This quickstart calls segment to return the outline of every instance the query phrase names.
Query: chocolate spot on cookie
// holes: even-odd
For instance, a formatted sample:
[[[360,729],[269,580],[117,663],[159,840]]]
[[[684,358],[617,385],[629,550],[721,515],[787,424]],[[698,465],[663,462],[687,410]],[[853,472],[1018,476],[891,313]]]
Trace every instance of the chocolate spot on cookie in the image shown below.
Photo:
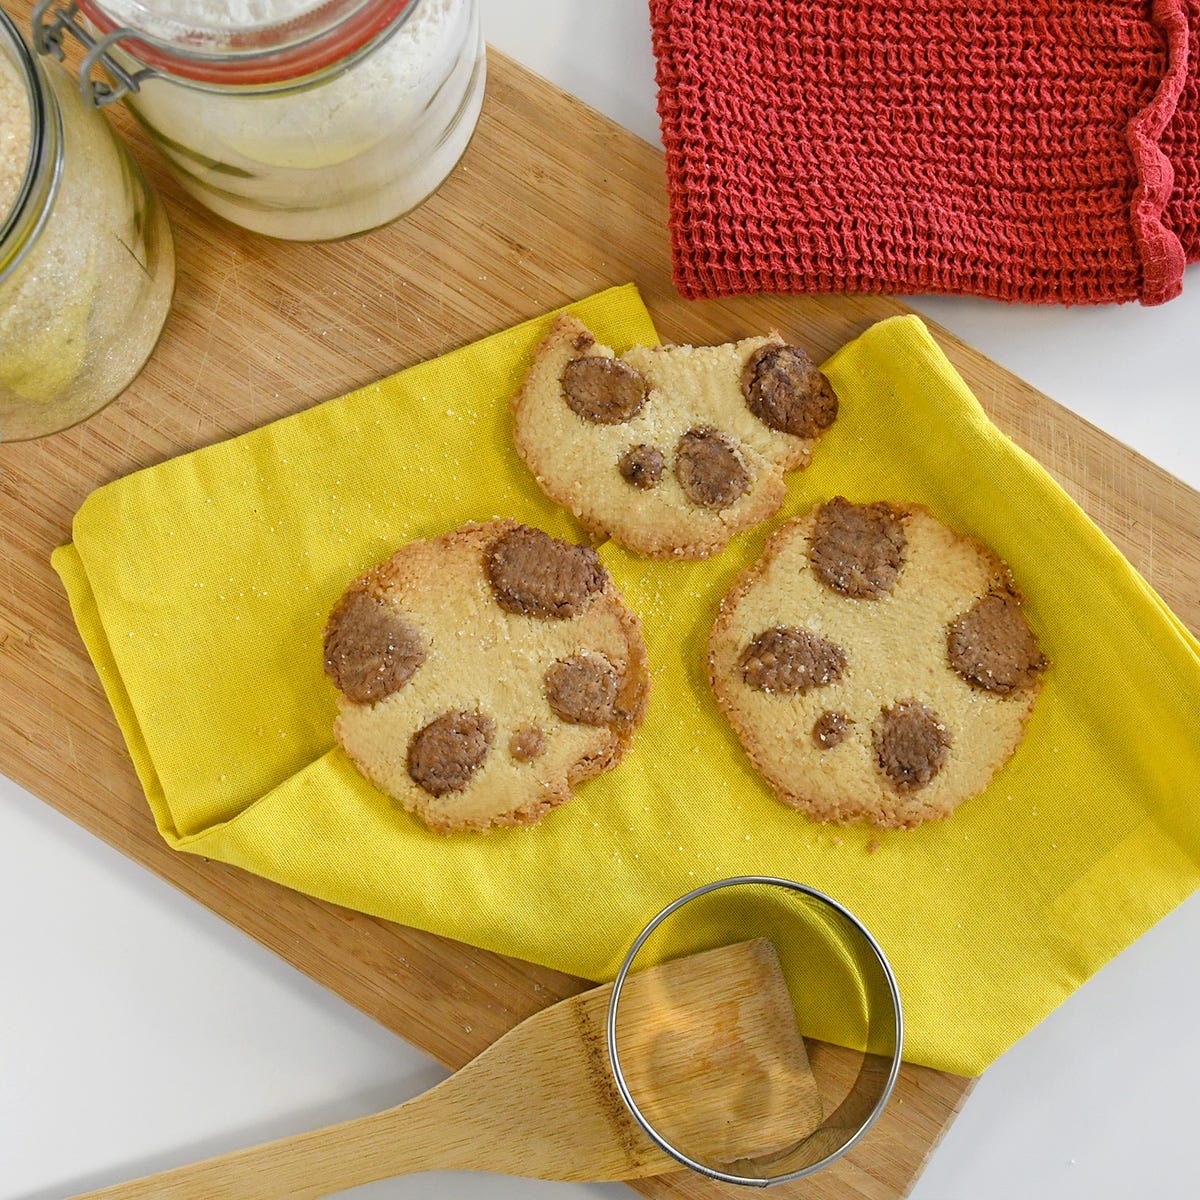
[[[603,590],[607,580],[607,573],[594,549],[565,542],[530,526],[519,526],[494,540],[485,553],[485,572],[497,602],[505,611],[547,619],[567,619],[575,617],[586,608],[593,595]]]
[[[748,360],[743,376],[743,391],[750,411],[769,428],[804,438],[814,438],[833,423],[838,411],[838,400],[829,382],[803,350],[792,346],[766,345],[755,351]]]
[[[950,665],[965,680],[974,686],[1002,695],[1030,686],[1047,664],[1027,623],[1015,596],[1005,593],[988,593],[951,623],[947,632],[947,649]]]
[[[477,711],[451,710],[436,718],[414,734],[409,743],[407,758],[407,770],[414,782],[426,792],[436,797],[462,790],[485,759],[490,748],[495,726],[491,718]]]
[[[743,678],[747,685],[763,692],[796,695],[833,682],[840,678],[846,666],[846,655],[839,646],[806,630],[788,626],[778,626],[760,633],[749,644],[739,660]]]
[[[570,723],[597,726],[613,725],[619,719],[618,700],[622,676],[609,660],[601,655],[584,653],[553,663],[545,673],[546,696],[551,709],[562,719]]]
[[[538,758],[545,752],[547,745],[546,735],[539,726],[526,725],[519,728],[510,736],[509,751],[513,759],[520,762],[530,762]]]
[[[872,731],[874,748],[879,769],[898,791],[905,792],[917,790],[929,784],[945,764],[952,738],[935,711],[918,700],[906,699],[880,711]]]
[[[717,510],[729,507],[750,489],[751,481],[750,471],[738,447],[729,436],[711,427],[698,427],[689,430],[681,438],[676,449],[675,473],[681,488],[690,501],[701,507]]]
[[[651,489],[661,481],[664,465],[664,459],[660,450],[652,445],[639,444],[630,448],[621,458],[618,463],[618,469],[622,477],[633,486],[643,490]]]
[[[345,696],[356,703],[373,703],[397,691],[406,684],[425,659],[426,653],[418,631],[387,605],[361,588],[355,588],[345,595],[330,614],[324,634],[324,666],[326,673]]]
[[[907,541],[902,520],[891,506],[882,502],[864,505],[854,504],[841,497],[834,497],[817,511],[809,556],[814,573],[831,590],[853,599],[875,599],[889,593],[903,565]]]
[[[587,356],[570,360],[564,369],[561,382],[566,403],[580,417],[595,424],[618,424],[628,421],[642,408],[646,398],[646,381],[641,374],[619,359],[600,356]]]
[[[820,749],[832,749],[841,743],[849,733],[852,723],[851,718],[844,712],[833,710],[826,710],[817,719],[812,728],[813,741]]]

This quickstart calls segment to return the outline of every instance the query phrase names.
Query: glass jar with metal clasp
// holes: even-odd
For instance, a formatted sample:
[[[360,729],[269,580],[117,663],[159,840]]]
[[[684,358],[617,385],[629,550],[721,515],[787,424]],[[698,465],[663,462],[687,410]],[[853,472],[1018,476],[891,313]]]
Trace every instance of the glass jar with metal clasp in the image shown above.
[[[481,109],[486,69],[476,0],[155,0],[77,0],[71,3],[42,0],[35,12],[35,38],[40,50],[61,55],[64,36],[75,36],[87,46],[80,81],[90,102],[101,105],[123,98],[152,136],[186,189],[209,208],[238,225],[269,236],[306,241],[348,237],[390,222],[420,204],[445,180],[467,147]]]
[[[10,17],[0,9],[0,441],[24,440],[62,430],[92,415],[124,390],[149,358],[168,314],[174,283],[174,250],[167,220],[159,200],[102,115],[84,104],[74,78],[56,63],[38,60]]]

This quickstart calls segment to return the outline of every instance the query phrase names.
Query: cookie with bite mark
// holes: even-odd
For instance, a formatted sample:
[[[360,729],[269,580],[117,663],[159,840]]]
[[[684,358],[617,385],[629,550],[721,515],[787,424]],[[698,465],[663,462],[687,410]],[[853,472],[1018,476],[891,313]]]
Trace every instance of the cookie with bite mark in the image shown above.
[[[1047,663],[1026,620],[1010,571],[990,550],[946,527],[919,505],[887,503],[853,504],[839,496],[774,533],[758,562],[740,576],[721,603],[709,640],[709,678],[715,697],[753,763],[782,801],[821,821],[905,828],[950,815],[960,803],[981,791],[1021,742]]]
[[[324,633],[324,669],[338,690],[335,736],[360,773],[435,831],[444,833],[532,823],[570,798],[576,785],[615,765],[630,746],[647,708],[650,672],[639,624],[592,547],[574,545],[510,520],[468,525],[441,537],[411,542],[352,582],[331,612]]]
[[[785,499],[785,472],[807,466],[815,443],[836,418],[838,400],[829,383],[803,351],[774,334],[716,346],[635,347],[618,357],[572,315],[560,314],[537,348],[528,375],[512,401],[515,446],[547,495],[570,510],[594,535],[612,538],[631,551],[651,557],[701,559],[720,551],[734,534],[773,516]]]

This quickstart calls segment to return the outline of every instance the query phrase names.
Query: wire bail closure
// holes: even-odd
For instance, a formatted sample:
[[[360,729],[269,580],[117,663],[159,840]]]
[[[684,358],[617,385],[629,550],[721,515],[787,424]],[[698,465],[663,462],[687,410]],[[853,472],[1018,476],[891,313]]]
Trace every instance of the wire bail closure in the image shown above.
[[[108,54],[109,50],[125,38],[138,37],[135,31],[121,26],[98,40],[77,19],[79,8],[75,0],[61,7],[56,0],[39,0],[33,12],[33,41],[38,54],[47,54],[62,62],[65,57],[63,42],[67,34],[73,37],[88,50],[79,68],[80,91],[86,104],[91,108],[99,109],[117,102],[130,92],[138,92],[142,82],[159,74],[154,68],[146,67],[131,73]],[[93,79],[91,74],[99,63],[113,80]]]

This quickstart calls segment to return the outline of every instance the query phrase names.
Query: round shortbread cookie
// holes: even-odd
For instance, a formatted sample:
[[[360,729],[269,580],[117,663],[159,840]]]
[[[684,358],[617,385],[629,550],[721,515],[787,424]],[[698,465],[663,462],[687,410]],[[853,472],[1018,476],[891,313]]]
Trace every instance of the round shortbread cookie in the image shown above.
[[[981,791],[1021,742],[1046,663],[1027,624],[1009,571],[989,550],[944,526],[920,506],[892,504],[854,505],[839,497],[782,527],[723,599],[709,639],[709,678],[717,700],[753,763],[781,800],[822,821],[906,828],[950,815],[959,803]]]
[[[335,737],[364,776],[438,832],[532,823],[571,797],[573,786],[615,765],[630,744],[647,708],[649,669],[639,624],[592,547],[574,545],[510,520],[465,526],[440,538],[410,543],[354,581],[331,612],[325,631],[325,670],[339,690]]]
[[[535,352],[530,371],[512,402],[515,446],[544,491],[599,536],[609,536],[631,551],[652,557],[704,558],[722,549],[733,535],[774,515],[785,499],[784,471],[807,466],[815,442],[836,417],[837,399],[827,380],[804,354],[774,334],[716,346],[634,347],[619,358],[572,315],[559,314]]]

